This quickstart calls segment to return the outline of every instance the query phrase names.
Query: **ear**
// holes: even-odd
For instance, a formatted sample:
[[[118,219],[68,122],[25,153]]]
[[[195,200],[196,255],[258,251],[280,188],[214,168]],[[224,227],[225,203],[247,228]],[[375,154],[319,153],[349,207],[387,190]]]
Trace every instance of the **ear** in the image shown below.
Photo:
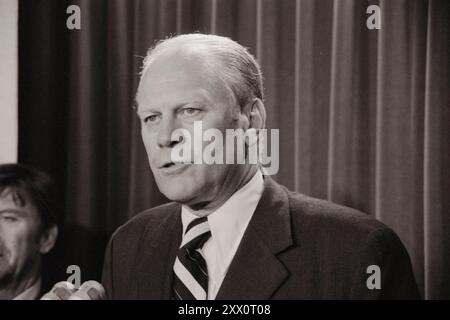
[[[254,98],[251,102],[246,105],[243,111],[244,117],[247,120],[245,130],[249,140],[246,140],[246,144],[250,147],[255,145],[261,138],[259,136],[260,130],[265,128],[266,114],[265,106],[262,101],[258,98]]]
[[[40,253],[43,254],[47,253],[54,247],[58,234],[58,227],[55,225],[44,231],[40,238],[39,249]]]
[[[259,98],[256,98],[252,100],[251,105],[248,116],[249,120],[249,128],[253,128],[257,130],[265,128],[266,116],[266,112],[265,107],[263,103]]]

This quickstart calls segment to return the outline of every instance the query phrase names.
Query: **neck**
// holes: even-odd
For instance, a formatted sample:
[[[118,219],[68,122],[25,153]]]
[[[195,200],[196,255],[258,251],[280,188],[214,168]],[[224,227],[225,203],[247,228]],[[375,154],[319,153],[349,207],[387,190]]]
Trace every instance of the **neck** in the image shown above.
[[[233,171],[228,174],[221,185],[222,186],[217,193],[218,195],[213,201],[207,202],[192,204],[187,205],[190,209],[196,212],[199,217],[207,216],[221,206],[236,192],[248,183],[254,176],[259,168],[259,166],[255,165],[249,165],[243,167],[239,170]]]

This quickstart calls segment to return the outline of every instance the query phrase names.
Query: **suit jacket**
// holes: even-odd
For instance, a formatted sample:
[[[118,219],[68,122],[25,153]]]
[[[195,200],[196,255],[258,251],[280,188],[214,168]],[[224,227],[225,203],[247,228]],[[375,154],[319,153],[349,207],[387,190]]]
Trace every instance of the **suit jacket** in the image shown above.
[[[292,192],[265,176],[264,191],[218,293],[216,299],[411,299],[420,298],[413,274],[408,254],[401,242],[393,231],[380,222],[361,212],[325,201]],[[181,205],[170,203],[140,213],[116,231],[108,244],[103,270],[102,281],[109,299],[171,299],[172,270],[182,236]],[[368,273],[367,268],[373,264],[380,268],[381,289],[369,289],[367,283],[373,272]]]

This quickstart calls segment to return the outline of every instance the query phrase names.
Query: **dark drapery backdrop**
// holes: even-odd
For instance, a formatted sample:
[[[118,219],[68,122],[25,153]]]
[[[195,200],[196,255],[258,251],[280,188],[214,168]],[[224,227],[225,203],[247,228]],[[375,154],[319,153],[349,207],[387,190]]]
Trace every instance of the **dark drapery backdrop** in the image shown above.
[[[448,0],[338,0],[210,0],[86,0],[82,1],[42,0],[20,0],[19,6],[19,161],[40,166],[54,176],[59,186],[64,209],[61,215],[63,230],[59,247],[50,259],[53,278],[62,281],[68,264],[81,265],[83,281],[92,278],[99,279],[105,243],[115,228],[140,211],[167,201],[155,186],[139,134],[139,123],[132,106],[142,59],[148,49],[156,40],[175,34],[197,31],[228,36],[249,48],[261,64],[264,72],[269,128],[280,128],[280,170],[275,179],[292,189],[360,209],[383,221],[397,232],[410,253],[416,277],[424,298],[450,298],[450,59],[450,10]],[[81,7],[81,30],[66,29],[66,7],[75,3]],[[381,30],[368,30],[366,8],[371,4],[381,5]]]

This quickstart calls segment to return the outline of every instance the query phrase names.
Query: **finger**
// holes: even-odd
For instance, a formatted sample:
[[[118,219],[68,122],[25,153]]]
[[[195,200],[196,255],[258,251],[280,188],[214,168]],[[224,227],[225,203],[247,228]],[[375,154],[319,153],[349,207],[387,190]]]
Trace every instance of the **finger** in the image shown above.
[[[80,287],[79,290],[71,295],[68,300],[101,300],[105,299],[105,291],[102,285],[95,281],[92,280],[84,282]]]
[[[75,286],[71,283],[66,281],[62,281],[57,283],[53,286],[53,288],[48,293],[41,297],[41,300],[66,300],[76,291]]]

